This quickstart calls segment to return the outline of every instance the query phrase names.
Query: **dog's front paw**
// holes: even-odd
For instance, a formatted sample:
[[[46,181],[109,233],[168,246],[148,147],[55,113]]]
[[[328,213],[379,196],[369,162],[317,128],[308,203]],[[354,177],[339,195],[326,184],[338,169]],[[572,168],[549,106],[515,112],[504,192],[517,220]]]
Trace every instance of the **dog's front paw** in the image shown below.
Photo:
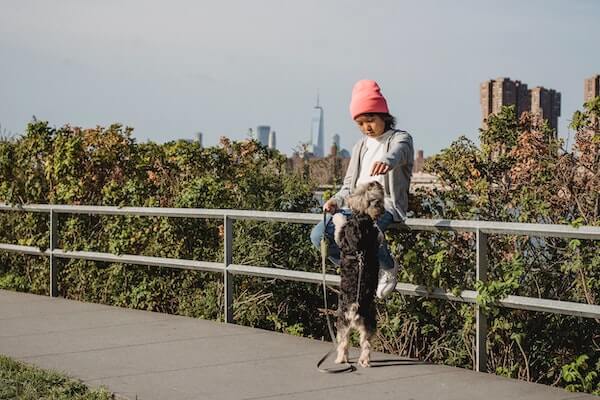
[[[336,213],[338,214],[333,215],[332,220],[334,224],[334,239],[336,243],[337,243],[339,247],[341,244],[341,232],[343,227],[346,223],[347,222],[347,218],[341,213]]]
[[[369,357],[362,357],[358,360],[358,364],[362,367],[364,368],[371,367],[370,361]]]

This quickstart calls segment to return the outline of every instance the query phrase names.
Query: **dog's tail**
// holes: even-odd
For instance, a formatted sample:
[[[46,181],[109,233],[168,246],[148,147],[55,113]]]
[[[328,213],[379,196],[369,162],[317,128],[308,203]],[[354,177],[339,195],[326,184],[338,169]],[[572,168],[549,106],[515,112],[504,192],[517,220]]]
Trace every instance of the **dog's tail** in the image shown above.
[[[345,216],[341,213],[337,213],[333,215],[332,220],[335,226],[334,239],[338,246],[340,245],[341,237],[341,231],[344,225],[346,224],[347,220]]]

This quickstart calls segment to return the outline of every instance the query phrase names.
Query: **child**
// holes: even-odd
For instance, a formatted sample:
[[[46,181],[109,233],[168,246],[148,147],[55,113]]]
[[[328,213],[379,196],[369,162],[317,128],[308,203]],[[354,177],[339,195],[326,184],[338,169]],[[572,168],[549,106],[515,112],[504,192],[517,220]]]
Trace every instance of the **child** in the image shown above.
[[[394,129],[396,121],[390,113],[386,102],[377,83],[371,80],[361,80],[354,85],[350,106],[351,116],[364,136],[354,145],[351,157],[341,189],[323,205],[324,211],[331,214],[341,212],[349,215],[350,211],[344,207],[345,199],[357,185],[372,181],[378,181],[384,187],[385,195],[384,203],[386,212],[376,221],[379,228],[383,233],[392,222],[401,222],[406,219],[408,203],[408,194],[414,157],[412,138],[407,132]],[[382,299],[392,293],[397,283],[397,263],[391,255],[387,244],[383,243],[379,250],[379,279],[376,295]],[[340,251],[333,239],[334,225],[329,214],[324,225],[322,221],[311,231],[311,241],[318,249],[324,231],[329,240],[329,259],[338,266],[340,261]]]

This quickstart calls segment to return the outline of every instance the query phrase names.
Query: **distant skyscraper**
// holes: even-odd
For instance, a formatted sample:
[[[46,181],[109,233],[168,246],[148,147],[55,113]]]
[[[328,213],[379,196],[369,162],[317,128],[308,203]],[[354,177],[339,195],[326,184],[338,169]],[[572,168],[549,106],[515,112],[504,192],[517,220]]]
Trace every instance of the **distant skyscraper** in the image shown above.
[[[271,149],[276,149],[276,133],[275,131],[271,131],[269,134],[268,139],[268,148]]]
[[[557,132],[558,128],[558,117],[560,116],[561,100],[561,94],[553,89],[546,89],[542,87],[538,87],[528,90],[527,85],[517,80],[513,81],[508,78],[500,78],[483,82],[480,86],[480,101],[482,113],[482,127],[486,127],[485,121],[490,114],[495,114],[501,111],[502,106],[509,105],[514,105],[517,117],[520,117],[523,112],[529,111],[537,114],[548,121],[549,125]]]
[[[342,158],[350,158],[351,156],[350,152],[346,149],[341,149],[339,152],[339,156]]]
[[[199,143],[200,147],[202,147],[202,142],[203,136],[202,132],[197,132],[196,135],[197,142]]]
[[[340,135],[338,134],[334,134],[332,138],[333,144],[335,144],[338,149],[340,149]]]
[[[417,150],[417,155],[414,161],[413,168],[413,172],[422,172],[424,164],[424,151],[422,150]]]
[[[267,146],[269,142],[269,140],[270,126],[265,125],[261,125],[256,127],[256,140],[262,144],[262,145]]]
[[[332,138],[332,146],[331,144],[329,155],[334,157],[337,156],[340,150],[339,141],[340,143],[340,137],[338,134],[334,134]]]
[[[311,138],[310,147],[309,151],[313,153],[317,157],[324,157],[324,121],[323,108],[319,104],[319,97],[317,94],[317,103],[313,110],[313,114],[311,124]]]
[[[531,98],[531,112],[547,120],[550,127],[554,129],[555,135],[558,130],[558,117],[560,116],[561,100],[561,94],[552,89],[546,89],[542,87],[536,87],[530,90]]]
[[[600,75],[595,75],[590,78],[585,79],[584,88],[584,103],[600,95]]]

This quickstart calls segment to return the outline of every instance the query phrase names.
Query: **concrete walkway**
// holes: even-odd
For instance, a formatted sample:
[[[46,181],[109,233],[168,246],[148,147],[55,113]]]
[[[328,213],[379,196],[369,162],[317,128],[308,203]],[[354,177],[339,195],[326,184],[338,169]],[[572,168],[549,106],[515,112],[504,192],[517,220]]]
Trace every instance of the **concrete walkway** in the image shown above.
[[[345,399],[487,399],[597,399],[597,397],[571,393],[559,389],[456,368],[426,364],[382,354],[374,354],[374,368],[362,369],[350,374],[322,374],[315,369],[316,361],[331,348],[328,343],[239,326],[150,312],[140,311],[0,290],[0,354],[48,369],[55,369],[81,379],[91,386],[103,386],[125,398],[145,400],[156,399],[176,400],[199,399]]]

